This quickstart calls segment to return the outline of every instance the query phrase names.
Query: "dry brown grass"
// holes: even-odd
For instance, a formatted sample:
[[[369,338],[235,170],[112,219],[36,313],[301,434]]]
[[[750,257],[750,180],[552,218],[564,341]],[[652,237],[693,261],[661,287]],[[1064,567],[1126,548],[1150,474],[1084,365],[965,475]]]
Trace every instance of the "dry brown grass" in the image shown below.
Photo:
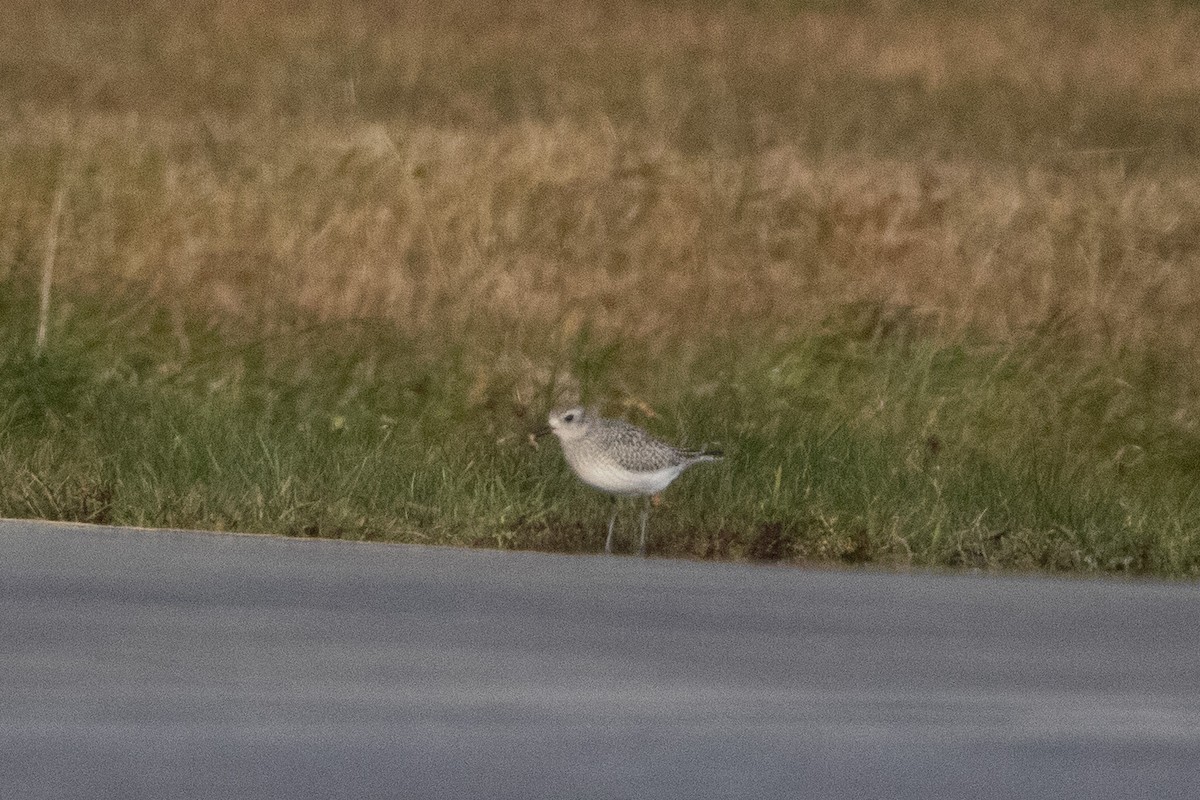
[[[1200,338],[1200,117],[1200,16],[1162,4],[1128,11],[1023,3],[985,14],[952,5],[933,11],[871,4],[852,12],[623,3],[610,7],[528,0],[509,4],[246,4],[240,3],[4,4],[0,23],[0,279],[35,263],[62,160],[73,174],[60,247],[61,281],[98,291],[118,280],[146,286],[185,312],[285,329],[298,318],[384,317],[412,333],[494,345],[498,332],[517,349],[570,337],[583,326],[656,346],[708,336],[788,336],[818,326],[839,308],[875,309],[885,325],[913,325],[954,338],[972,331],[1006,339],[1065,318],[1106,345],[1191,354]]]

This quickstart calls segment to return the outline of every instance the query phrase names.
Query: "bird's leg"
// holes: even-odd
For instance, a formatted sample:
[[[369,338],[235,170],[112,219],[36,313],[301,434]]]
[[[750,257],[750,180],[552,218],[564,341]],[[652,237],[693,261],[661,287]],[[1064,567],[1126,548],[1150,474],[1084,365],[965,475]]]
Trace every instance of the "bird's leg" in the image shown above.
[[[612,509],[608,523],[607,530],[607,536],[605,546],[605,554],[612,554],[614,530],[618,509],[618,500],[614,495],[612,498]]]
[[[639,555],[646,556],[647,525],[651,507],[651,497],[647,496],[640,520],[640,536]]]

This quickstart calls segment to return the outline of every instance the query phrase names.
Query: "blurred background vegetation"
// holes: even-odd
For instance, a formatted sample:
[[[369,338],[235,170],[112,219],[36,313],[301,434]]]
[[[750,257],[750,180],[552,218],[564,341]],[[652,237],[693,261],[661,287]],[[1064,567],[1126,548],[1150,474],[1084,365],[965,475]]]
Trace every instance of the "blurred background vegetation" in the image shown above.
[[[722,444],[731,458],[679,481],[654,519],[652,552],[699,557],[1193,575],[1199,567],[1200,373],[1200,14],[1191,4],[1014,2],[992,10],[959,2],[445,2],[9,2],[0,7],[0,515],[581,551],[599,549],[604,501],[574,483],[552,444],[534,450],[525,436],[555,403],[586,401],[687,444]],[[45,347],[35,352],[41,284],[52,266]]]

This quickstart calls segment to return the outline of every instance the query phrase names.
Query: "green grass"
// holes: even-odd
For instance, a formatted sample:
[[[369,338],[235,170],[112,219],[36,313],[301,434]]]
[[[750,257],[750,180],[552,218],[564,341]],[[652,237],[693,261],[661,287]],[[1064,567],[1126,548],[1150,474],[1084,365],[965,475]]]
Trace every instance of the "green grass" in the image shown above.
[[[0,3],[0,515],[586,552],[599,551],[608,502],[572,478],[553,441],[528,442],[552,405],[585,401],[684,444],[722,446],[728,458],[683,475],[653,515],[651,552],[687,557],[1189,576],[1198,570],[1200,464],[1200,116],[1200,63],[1193,57],[1200,17],[1184,4],[1018,2],[987,10],[968,3],[676,2],[373,3],[341,0],[313,5],[165,2],[57,4]],[[52,237],[57,242],[45,351],[34,355],[42,265]],[[636,515],[628,509],[621,541],[631,543]]]
[[[1017,345],[955,344],[849,329],[842,316],[820,333],[753,349],[717,341],[665,358],[653,382],[635,357],[582,336],[561,346],[586,398],[599,401],[607,386],[626,385],[629,397],[653,396],[654,420],[637,411],[643,402],[610,406],[672,440],[725,447],[726,461],[694,469],[672,487],[652,517],[652,553],[690,557],[1190,575],[1200,570],[1200,501],[1195,490],[1200,438],[1174,430],[1160,405],[1174,387],[1147,380],[1142,362],[1088,363],[1064,334]],[[143,302],[134,318],[116,316],[133,299],[63,299],[52,345],[40,358],[30,355],[33,286],[5,285],[0,373],[0,515],[414,542],[580,551],[598,551],[608,501],[575,482],[552,440],[533,448],[527,435],[544,417],[553,389],[536,398],[494,388],[479,393],[470,360],[452,346],[409,340],[378,324],[345,322],[255,338],[188,324],[171,336],[166,311]],[[636,516],[631,506],[623,517],[625,544],[631,546]],[[178,351],[183,335],[192,343],[186,358]]]

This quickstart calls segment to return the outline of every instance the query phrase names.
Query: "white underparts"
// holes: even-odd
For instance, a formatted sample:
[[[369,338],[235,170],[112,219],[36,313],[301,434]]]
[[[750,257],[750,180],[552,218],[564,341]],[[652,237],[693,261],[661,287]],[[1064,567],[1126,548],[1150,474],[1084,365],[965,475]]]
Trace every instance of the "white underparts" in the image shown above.
[[[568,461],[580,479],[591,487],[607,493],[622,495],[652,495],[663,491],[688,465],[687,463],[666,467],[651,471],[633,471],[596,461],[571,459],[568,455]]]

